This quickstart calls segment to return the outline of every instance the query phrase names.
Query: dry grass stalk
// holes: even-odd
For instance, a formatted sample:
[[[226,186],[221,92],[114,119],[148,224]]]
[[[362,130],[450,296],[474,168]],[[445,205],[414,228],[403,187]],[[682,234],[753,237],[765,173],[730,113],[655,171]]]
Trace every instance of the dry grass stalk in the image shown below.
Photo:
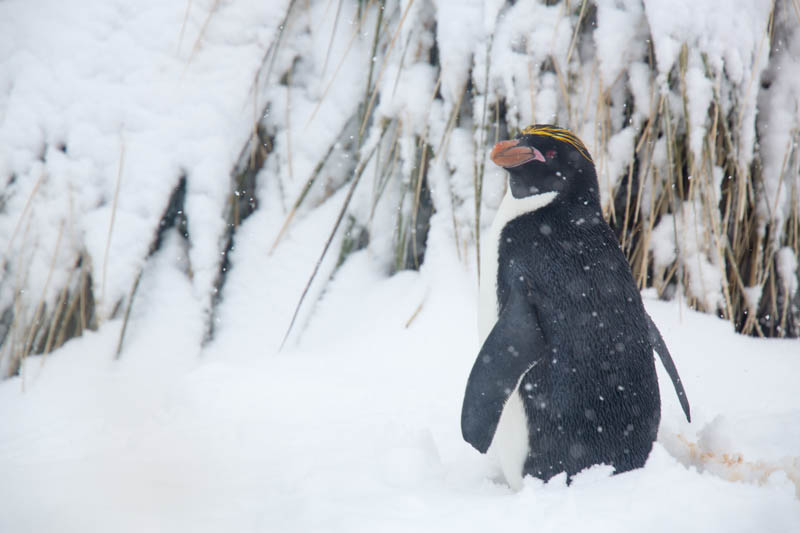
[[[31,190],[16,225],[11,237],[8,242],[6,248],[2,261],[2,266],[5,267],[15,240],[23,223],[26,221],[30,211],[33,200],[37,193],[47,173],[43,170]]]
[[[180,53],[180,48],[182,44],[185,31],[188,20],[189,14],[191,10],[192,0],[187,0],[186,10],[185,11],[180,31],[177,44],[176,53]]]
[[[325,101],[330,90],[334,84],[343,65],[352,47],[360,33],[364,19],[361,18],[353,31],[349,42],[335,70],[311,114],[304,127],[307,129],[313,121]],[[377,46],[378,34],[376,27],[375,46]],[[321,77],[324,78],[325,70],[324,68]],[[328,53],[329,55],[331,47],[329,45]],[[372,68],[372,62],[370,62],[370,68]],[[371,5],[374,0],[370,0]],[[331,39],[334,38],[332,33]],[[341,7],[341,0],[339,6]],[[380,16],[379,21],[378,26],[380,23]],[[327,63],[327,54],[326,61]]]
[[[211,6],[193,46],[189,59],[187,61],[187,67],[189,63],[190,64],[196,54],[199,50],[206,32],[213,16],[217,9],[219,5],[219,0],[214,0],[214,2]]]
[[[55,248],[46,280],[38,303],[29,327],[21,356],[21,364],[24,364],[25,359],[29,354],[33,345],[35,336],[41,331],[46,329],[42,327],[42,316],[46,306],[46,297],[59,254],[64,228],[64,222],[62,221],[59,228],[59,233],[57,237]]]
[[[403,12],[399,22],[390,42],[387,50],[384,55],[383,62],[374,85],[375,87],[365,108],[362,123],[359,129],[359,138],[362,138],[365,129],[377,96],[379,85],[388,64],[388,60],[393,50],[406,18],[415,0],[409,0],[408,4]]]
[[[125,156],[125,145],[123,141],[121,144],[117,176],[114,194],[113,198],[111,214],[105,247],[103,264],[101,288],[100,303],[101,309],[105,302],[105,294],[107,274],[108,262],[110,247],[118,205],[119,195],[123,172]]]
[[[282,350],[291,333],[304,301],[339,228],[351,201],[355,190],[368,163],[369,163],[386,131],[386,127],[384,127],[380,135],[380,139],[375,143],[366,155],[360,162],[354,173],[345,200],[334,224],[331,232],[315,265],[311,275],[301,295],[279,349]]]
[[[795,130],[788,140],[777,186],[767,199],[764,171],[757,156],[753,164],[747,163],[744,127],[752,115],[748,107],[753,91],[761,91],[758,76],[762,52],[780,37],[781,8],[800,20],[800,0],[785,5],[773,2],[766,29],[757,47],[750,77],[733,91],[724,71],[717,71],[701,56],[712,91],[711,104],[700,125],[689,112],[692,95],[686,80],[693,54],[688,45],[681,48],[677,63],[665,80],[658,79],[652,45],[646,51],[651,72],[649,108],[630,121],[620,121],[620,89],[626,102],[633,102],[630,76],[624,72],[604,87],[598,59],[583,53],[592,38],[593,4],[583,0],[563,3],[546,59],[537,51],[526,58],[528,84],[515,98],[529,101],[532,122],[536,122],[537,91],[551,90],[542,77],[555,75],[558,103],[556,112],[565,126],[582,132],[594,127],[591,146],[605,191],[610,193],[602,210],[616,230],[639,287],[655,286],[662,297],[686,297],[694,307],[708,306],[703,294],[692,294],[692,281],[704,292],[720,291],[719,309],[704,309],[732,320],[738,331],[753,335],[797,335],[800,325],[785,279],[780,278],[775,256],[785,246],[800,254],[800,206]],[[346,127],[359,133],[350,154],[358,156],[378,99],[391,97],[412,62],[428,62],[440,73],[430,101],[441,98],[447,111],[446,123],[437,125],[435,140],[429,128],[415,137],[415,162],[402,160],[403,116],[384,117],[379,140],[360,161],[348,183],[346,202],[295,311],[294,320],[340,225],[362,173],[371,160],[374,164],[374,181],[370,208],[363,220],[347,219],[353,228],[375,230],[373,219],[379,211],[388,219],[396,214],[394,259],[396,268],[417,267],[424,245],[418,232],[427,231],[426,209],[447,208],[426,203],[429,170],[449,172],[434,165],[446,165],[453,130],[458,127],[472,128],[474,143],[472,187],[474,213],[465,232],[456,208],[472,200],[460,189],[459,176],[446,180],[448,195],[437,197],[449,199],[457,254],[464,259],[472,246],[479,258],[485,153],[521,112],[507,108],[503,91],[492,76],[492,35],[479,53],[487,53],[483,69],[474,69],[453,103],[437,91],[447,73],[431,39],[414,40],[419,32],[436,32],[436,14],[430,15],[430,27],[421,26],[400,39],[414,0],[384,14],[385,1],[358,2],[358,15],[351,27],[340,22],[344,7],[343,0],[329,0],[327,16],[336,16],[328,43],[348,36],[347,45],[305,126],[315,120],[340,78],[344,63],[373,15],[375,22],[370,48],[360,107]],[[63,287],[38,303],[16,296],[9,311],[10,330],[0,351],[6,363],[39,351],[48,352],[95,323],[92,266],[84,252]],[[273,131],[268,101],[259,117],[259,91],[270,84],[281,45],[294,28],[292,16],[308,16],[308,31],[315,31],[310,19],[311,2],[291,1],[252,81],[253,131],[242,151],[253,167],[271,154],[260,145],[259,122],[265,131]],[[16,290],[27,289],[25,266],[31,250],[16,251],[14,244],[21,235],[26,243],[33,202],[46,176],[43,171],[30,192],[2,259],[2,265],[14,271]],[[281,242],[335,150],[333,142],[317,163],[291,206],[269,252]],[[671,214],[676,260],[654,269],[652,252],[654,232],[666,215]],[[609,141],[623,128],[634,127],[634,148],[618,177],[610,174],[619,163],[609,155]],[[100,283],[100,303],[105,299],[106,273],[124,157],[123,145]],[[196,39],[186,67],[195,55],[220,4],[214,0]],[[117,354],[121,349],[141,271],[128,295]],[[558,25],[571,24],[567,50],[555,50]],[[692,280],[698,260],[719,270],[708,279]],[[699,127],[705,128],[701,150],[691,150],[690,135]],[[391,64],[398,70],[394,86],[385,88],[380,83]],[[179,49],[185,35],[192,3],[188,0],[178,40]],[[283,161],[293,181],[295,164],[290,143]],[[232,197],[234,230],[241,220],[238,203]],[[692,256],[683,231],[703,250]],[[328,73],[333,52],[330,45],[320,71]],[[400,163],[418,164],[410,177],[400,170]],[[290,81],[292,66],[279,76]],[[759,208],[762,203],[769,215],[764,219]],[[287,111],[293,106],[287,87]],[[756,292],[761,294],[758,302],[748,301]],[[782,197],[791,199],[786,213]]]
[[[129,293],[122,324],[115,352],[114,358],[119,359],[122,352],[124,338],[127,330],[131,311],[135,297],[139,287],[143,272],[143,269],[140,268]]]
[[[336,13],[334,17],[334,22],[328,46],[325,57],[321,74],[321,77],[324,78],[327,68],[328,63],[336,34],[343,3],[343,0],[339,0]]]

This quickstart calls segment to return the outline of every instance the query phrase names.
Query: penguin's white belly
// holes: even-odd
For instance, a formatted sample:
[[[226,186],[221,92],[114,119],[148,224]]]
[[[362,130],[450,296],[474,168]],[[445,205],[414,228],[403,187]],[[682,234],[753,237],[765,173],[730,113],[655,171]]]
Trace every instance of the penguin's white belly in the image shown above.
[[[498,461],[506,481],[512,489],[518,490],[522,489],[523,471],[525,462],[529,452],[529,436],[527,418],[519,391],[517,389],[509,398],[504,407],[489,451]]]
[[[550,192],[519,199],[515,198],[507,191],[486,237],[481,255],[481,276],[479,300],[479,334],[482,345],[498,320],[497,282],[500,240],[503,228],[513,219],[547,205],[556,197],[557,193]],[[529,452],[529,440],[528,423],[519,389],[520,377],[517,388],[510,396],[503,408],[489,452],[497,458],[506,481],[515,490],[521,490],[524,464]]]

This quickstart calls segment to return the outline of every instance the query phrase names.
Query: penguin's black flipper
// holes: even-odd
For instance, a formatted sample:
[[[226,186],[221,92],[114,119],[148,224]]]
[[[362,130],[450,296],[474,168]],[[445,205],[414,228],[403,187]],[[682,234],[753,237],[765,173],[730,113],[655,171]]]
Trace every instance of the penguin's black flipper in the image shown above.
[[[688,421],[691,422],[689,402],[684,389],[676,367],[672,359],[669,351],[657,327],[647,312],[644,312],[648,322],[648,332],[651,344],[660,357],[662,363],[671,379],[683,410]]]
[[[521,377],[540,361],[544,359],[544,342],[534,309],[526,297],[527,289],[521,285],[513,287],[494,327],[486,339],[479,353],[469,376],[462,408],[461,425],[463,438],[480,452],[485,453],[491,444],[504,406],[511,393],[515,391]]]

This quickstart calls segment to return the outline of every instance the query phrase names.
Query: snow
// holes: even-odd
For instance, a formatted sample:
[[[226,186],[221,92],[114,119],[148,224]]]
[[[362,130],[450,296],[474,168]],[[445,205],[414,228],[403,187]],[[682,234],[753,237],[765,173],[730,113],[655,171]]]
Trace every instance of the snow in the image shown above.
[[[780,36],[774,50],[775,57],[765,73],[766,88],[759,96],[760,113],[758,119],[758,130],[763,161],[765,194],[758,206],[762,219],[761,231],[763,232],[767,220],[773,220],[778,227],[789,217],[798,200],[798,178],[800,163],[798,155],[798,132],[800,128],[800,67],[797,60],[800,49],[800,38],[789,31],[796,23],[796,14],[778,5],[776,12],[777,31]]]
[[[723,101],[726,111],[733,109],[742,128],[742,136],[738,163],[743,166],[751,164],[754,153],[757,91],[755,87],[766,64],[769,51],[768,26],[772,4],[761,0],[731,0],[723,10],[714,2],[697,2],[690,0],[678,0],[671,2],[644,2],[644,7],[652,38],[662,91],[667,93],[668,73],[679,63],[682,47],[689,53],[686,96],[690,106],[691,148],[697,154],[700,148],[698,141],[708,120],[705,110],[710,99],[708,78],[715,79],[724,75],[738,91],[735,98],[742,98],[739,102]]]
[[[765,52],[758,47],[764,37],[771,4],[757,0],[732,0],[724,10],[711,3],[699,3],[688,0],[678,0],[671,2],[644,2],[644,7],[654,41],[656,57],[660,72],[667,73],[678,60],[681,44],[686,43],[691,47],[697,47],[706,52],[710,63],[716,68],[724,67],[730,79],[737,83],[745,82],[752,73],[748,67],[756,54]]]
[[[708,244],[704,236],[710,229],[706,227],[707,223],[698,212],[703,207],[687,201],[681,207],[677,215],[664,215],[653,231],[650,246],[653,255],[654,265],[658,277],[662,277],[664,272],[672,262],[679,258],[688,278],[687,292],[698,300],[705,310],[715,311],[724,305],[723,290],[724,276],[718,252],[712,245]],[[680,255],[676,254],[676,250],[680,250]]]
[[[577,476],[568,488],[562,475],[546,484],[528,477],[517,492],[501,482],[496,460],[476,452],[460,438],[459,417],[464,385],[479,346],[476,232],[484,237],[504,194],[504,172],[490,166],[475,175],[487,152],[481,143],[497,134],[492,116],[475,125],[487,102],[506,97],[505,124],[514,129],[535,121],[563,123],[581,133],[599,164],[604,200],[618,184],[684,41],[690,48],[686,80],[691,147],[699,155],[714,89],[755,136],[755,99],[768,100],[757,120],[767,200],[758,205],[762,222],[790,217],[796,178],[797,84],[796,35],[788,36],[767,71],[770,89],[757,89],[769,46],[762,45],[770,3],[738,0],[727,10],[693,1],[598,1],[598,62],[578,60],[594,52],[578,45],[570,55],[581,3],[547,5],[531,2],[412,0],[386,2],[386,16],[408,12],[403,26],[381,26],[398,41],[379,50],[369,87],[366,83],[378,14],[355,2],[96,1],[73,4],[8,0],[0,4],[0,312],[14,305],[20,322],[32,323],[40,301],[52,308],[80,257],[91,271],[100,326],[47,355],[27,357],[17,376],[0,382],[0,531],[503,531],[790,531],[800,527],[800,401],[796,392],[800,347],[798,340],[763,340],[736,336],[730,324],[645,292],[645,303],[669,345],[692,404],[693,423],[686,423],[666,373],[659,367],[664,412],[658,441],[645,468],[615,476],[601,464]],[[707,229],[692,202],[661,218],[650,240],[657,270],[680,258],[688,272],[689,289],[711,310],[721,304],[722,264],[699,236]],[[399,179],[381,175],[374,160],[367,167],[345,214],[370,231],[370,243],[337,268],[338,252],[324,258],[284,350],[279,350],[297,303],[344,203],[353,168],[361,94],[380,86],[373,122],[365,127],[361,152],[388,158],[397,140]],[[219,306],[209,313],[226,229],[232,170],[261,112],[274,150],[255,180],[259,208],[238,227]],[[421,271],[391,273],[398,213],[409,219],[409,186],[419,173],[420,139],[426,137],[435,154],[427,177],[435,207]],[[189,241],[171,229],[153,258],[146,257],[170,193],[185,175]],[[797,292],[797,256],[787,245],[776,255],[780,281],[789,292]],[[333,143],[338,143],[275,249],[273,245],[313,170]],[[119,306],[142,273],[119,359],[115,357],[122,327]],[[641,55],[648,26],[662,78],[655,78]],[[655,139],[653,164],[660,173],[668,166],[666,138]],[[460,108],[466,83],[472,82],[472,115]],[[435,39],[443,66],[439,73],[427,63]],[[745,136],[740,160],[749,163],[756,142]],[[587,104],[601,89],[608,104],[603,112]],[[483,180],[478,224],[475,219],[476,180]],[[335,251],[347,237],[344,223],[332,236]],[[597,134],[600,114],[608,113],[612,130]],[[780,7],[776,32],[794,20]],[[635,109],[623,124],[626,89]],[[559,75],[576,80],[566,96]],[[642,193],[645,204],[656,195],[649,184]],[[9,363],[2,345],[0,371]],[[714,166],[715,191],[723,176]],[[206,340],[211,315],[215,336]]]
[[[511,128],[522,129],[533,123],[554,123],[559,121],[557,101],[559,96],[559,88],[556,76],[551,73],[544,74],[541,86],[536,81],[539,77],[541,64],[548,59],[558,61],[564,69],[567,65],[567,55],[573,32],[574,17],[565,16],[563,5],[548,6],[534,2],[518,2],[501,12],[494,35],[489,65],[490,83],[496,87],[498,94],[505,96],[508,108],[506,119]],[[475,69],[482,73],[486,67],[483,56],[477,55]],[[482,76],[476,76],[481,92],[486,89],[480,85]],[[533,20],[538,21],[534,26],[529,23]]]
[[[391,96],[380,102],[377,111],[380,116],[389,117],[397,116],[403,124],[404,133],[408,135],[413,134],[422,135],[427,126],[427,116],[434,99],[436,76],[435,69],[430,65],[423,63],[416,63],[405,68],[401,76],[399,72],[391,71],[385,76],[383,83],[384,87],[382,93]],[[406,160],[410,163],[415,159],[410,155]]]
[[[53,302],[78,257],[84,251],[101,276],[93,276],[99,318],[106,318],[130,289],[149,248],[151,231],[158,223],[170,193],[183,173],[188,174],[186,207],[193,241],[189,253],[197,295],[209,294],[219,266],[218,244],[225,227],[222,215],[227,198],[229,173],[249,132],[252,113],[240,113],[243,106],[254,105],[250,86],[279,21],[272,15],[279,4],[244,6],[207,1],[184,4],[153,1],[135,3],[94,1],[82,3],[81,10],[57,1],[31,3],[14,0],[0,4],[0,86],[8,89],[0,92],[0,153],[4,183],[14,177],[4,192],[7,204],[0,216],[0,238],[10,244],[5,256],[26,257],[26,262],[12,267],[30,286],[43,286],[55,251],[67,259],[57,262],[45,301]],[[65,224],[65,237],[57,250],[55,226]],[[22,305],[32,309],[40,296],[38,292]],[[20,221],[24,235],[11,240]],[[6,286],[0,300],[4,304],[11,297]],[[19,216],[27,202],[31,202],[25,218]],[[44,185],[34,192],[39,179]]]
[[[641,33],[641,19],[643,15],[643,4],[635,0],[630,0],[623,2],[612,0],[599,0],[597,4],[597,29],[593,35],[598,49],[598,56],[602,80],[605,87],[610,87],[627,69],[628,65],[640,59],[644,51],[645,42]]]
[[[447,99],[454,102],[458,100],[468,81],[469,70],[472,62],[472,43],[479,39],[485,38],[482,25],[483,6],[484,2],[477,0],[458,2],[452,2],[445,0],[434,1],[437,12],[436,40],[439,48],[443,72],[448,74],[442,78],[442,89],[447,95]],[[494,20],[493,16],[486,20]]]
[[[567,488],[562,476],[546,484],[528,477],[518,493],[497,480],[497,465],[462,442],[458,421],[463,387],[477,349],[475,272],[459,263],[442,238],[419,273],[406,272],[386,279],[367,250],[354,254],[337,275],[316,310],[298,346],[278,353],[272,341],[282,335],[285,322],[264,319],[258,327],[243,328],[224,319],[219,339],[198,353],[202,319],[180,266],[185,259],[173,238],[145,277],[130,327],[130,342],[118,363],[111,360],[120,324],[117,320],[68,343],[54,355],[28,358],[22,376],[0,383],[0,472],[0,531],[46,530],[57,524],[60,531],[168,529],[174,531],[340,531],[475,530],[536,527],[541,530],[652,531],[789,531],[800,522],[797,488],[800,411],[793,377],[799,372],[798,341],[741,338],[726,322],[645,296],[647,307],[666,337],[692,403],[693,424],[686,423],[665,372],[660,371],[664,415],[659,439],[644,469],[610,477],[607,467],[592,468]],[[772,471],[764,478],[739,480],[734,469],[691,458],[692,447],[717,454],[742,454],[744,461]],[[274,290],[271,302],[253,292],[247,315],[257,315],[296,296]],[[298,248],[275,262],[302,260]],[[264,287],[253,272],[250,287]],[[441,233],[444,220],[431,231]]]
[[[706,133],[706,124],[708,113],[713,97],[713,90],[711,81],[706,77],[700,53],[695,49],[689,52],[686,76],[686,92],[692,96],[688,103],[688,115],[687,119],[690,139],[689,144],[693,157],[700,161],[703,153],[703,143]]]
[[[792,248],[787,246],[780,249],[777,254],[777,261],[776,266],[787,296],[789,299],[797,292],[799,284],[797,275],[798,269],[798,261]]]

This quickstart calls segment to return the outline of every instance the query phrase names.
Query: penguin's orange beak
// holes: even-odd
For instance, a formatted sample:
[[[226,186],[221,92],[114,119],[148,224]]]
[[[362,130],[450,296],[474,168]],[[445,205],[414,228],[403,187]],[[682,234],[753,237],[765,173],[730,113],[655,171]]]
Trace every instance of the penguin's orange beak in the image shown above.
[[[496,144],[491,153],[490,157],[494,163],[505,168],[513,168],[534,160],[545,162],[545,158],[540,151],[533,147],[519,145],[519,140],[506,140]]]

